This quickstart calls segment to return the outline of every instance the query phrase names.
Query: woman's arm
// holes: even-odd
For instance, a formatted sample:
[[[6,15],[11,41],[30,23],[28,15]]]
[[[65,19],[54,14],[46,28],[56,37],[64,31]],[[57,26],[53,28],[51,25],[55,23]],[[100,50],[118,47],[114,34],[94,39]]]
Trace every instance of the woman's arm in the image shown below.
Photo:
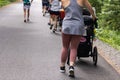
[[[84,1],[84,5],[89,11],[92,16],[93,20],[97,19],[96,18],[94,11],[91,5],[88,0],[82,0]]]

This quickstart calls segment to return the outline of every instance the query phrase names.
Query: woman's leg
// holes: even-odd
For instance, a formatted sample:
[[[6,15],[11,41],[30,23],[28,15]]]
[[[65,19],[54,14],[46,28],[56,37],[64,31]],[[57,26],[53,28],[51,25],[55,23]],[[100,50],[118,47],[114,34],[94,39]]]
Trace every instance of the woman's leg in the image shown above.
[[[70,52],[70,66],[74,66],[74,61],[75,63],[77,53],[77,49],[80,41],[80,37],[82,36],[76,35],[75,36],[73,35],[71,39]]]
[[[55,15],[54,18],[54,29],[56,30],[57,29],[57,25],[58,15]]]
[[[30,8],[28,8],[27,15],[27,20],[29,21],[30,12]]]
[[[51,16],[53,15],[50,14],[48,25],[51,25],[52,17]]]
[[[26,22],[26,9],[24,7],[24,22]]]
[[[50,14],[50,29],[52,29],[54,22],[54,15],[52,14]]]
[[[57,29],[57,25],[59,13],[59,11],[54,11],[54,27],[53,31],[56,31]]]
[[[43,16],[45,16],[46,10],[46,6],[47,8],[46,3],[44,3],[43,10]]]
[[[61,66],[65,66],[65,63],[68,56],[68,50],[71,38],[71,36],[69,35],[65,35],[67,34],[62,33],[62,45],[61,58]]]
[[[80,36],[76,35],[73,35],[71,39],[70,52],[70,61],[69,74],[70,77],[75,77],[74,74],[74,64],[76,59],[77,51],[78,46],[80,41]]]

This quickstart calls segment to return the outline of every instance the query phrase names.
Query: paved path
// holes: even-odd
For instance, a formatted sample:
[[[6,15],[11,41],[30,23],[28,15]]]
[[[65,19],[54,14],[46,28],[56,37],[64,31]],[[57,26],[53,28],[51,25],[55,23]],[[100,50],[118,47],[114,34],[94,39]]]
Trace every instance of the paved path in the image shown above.
[[[107,59],[105,60],[110,63],[116,70],[120,75],[120,51],[115,49],[106,43],[103,42],[99,40],[98,39],[95,43],[95,45],[96,45],[101,56],[105,58],[103,59]]]
[[[34,1],[31,8],[31,20],[28,24],[23,22],[23,18],[22,3],[16,3],[0,9],[0,80],[120,80],[120,76],[112,66],[110,65],[99,55],[98,65],[97,67],[93,66],[92,58],[91,57],[87,58],[83,58],[79,61],[76,61],[75,72],[76,78],[72,79],[68,77],[68,67],[66,64],[67,69],[67,73],[63,74],[59,72],[60,55],[61,45],[61,35],[59,31],[55,34],[50,31],[48,25],[47,25],[49,14],[44,17],[43,17],[41,12],[41,2],[36,0],[34,0]]]

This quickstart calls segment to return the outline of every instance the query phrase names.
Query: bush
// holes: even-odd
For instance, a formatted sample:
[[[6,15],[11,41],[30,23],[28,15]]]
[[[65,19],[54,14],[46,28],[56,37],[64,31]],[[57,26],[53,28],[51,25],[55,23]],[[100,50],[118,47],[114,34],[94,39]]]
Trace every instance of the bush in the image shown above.
[[[102,13],[103,11],[102,15],[103,19],[102,17],[103,21],[104,19],[104,23],[103,23],[105,27],[106,25],[109,29],[117,31],[120,31],[120,5],[119,0],[112,0],[108,2],[109,3],[104,4],[103,9]]]
[[[0,7],[1,7],[8,4],[9,3],[11,3],[7,0],[0,0]]]
[[[8,0],[11,2],[17,1],[15,0]]]
[[[107,28],[102,29],[104,28],[99,28],[101,29],[98,29],[96,34],[99,39],[103,41],[108,43],[109,44],[113,47],[119,50],[120,50],[120,32],[118,32],[106,29]]]
[[[10,2],[14,2],[18,0],[0,0],[0,7],[4,6],[10,3]]]

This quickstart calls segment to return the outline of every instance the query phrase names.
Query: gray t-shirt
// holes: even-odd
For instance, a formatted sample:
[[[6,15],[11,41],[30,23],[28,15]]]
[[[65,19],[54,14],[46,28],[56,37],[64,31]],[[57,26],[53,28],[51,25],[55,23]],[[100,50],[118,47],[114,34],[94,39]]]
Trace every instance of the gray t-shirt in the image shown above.
[[[50,10],[55,11],[59,11],[60,9],[60,4],[59,0],[53,0],[51,4],[51,6]]]
[[[70,0],[70,5],[68,5],[65,9],[65,16],[63,22],[62,28],[62,32],[65,34],[78,35],[83,35],[85,31],[84,26],[84,22],[82,13],[83,11],[82,12],[82,8],[79,4],[78,6],[77,0]]]

